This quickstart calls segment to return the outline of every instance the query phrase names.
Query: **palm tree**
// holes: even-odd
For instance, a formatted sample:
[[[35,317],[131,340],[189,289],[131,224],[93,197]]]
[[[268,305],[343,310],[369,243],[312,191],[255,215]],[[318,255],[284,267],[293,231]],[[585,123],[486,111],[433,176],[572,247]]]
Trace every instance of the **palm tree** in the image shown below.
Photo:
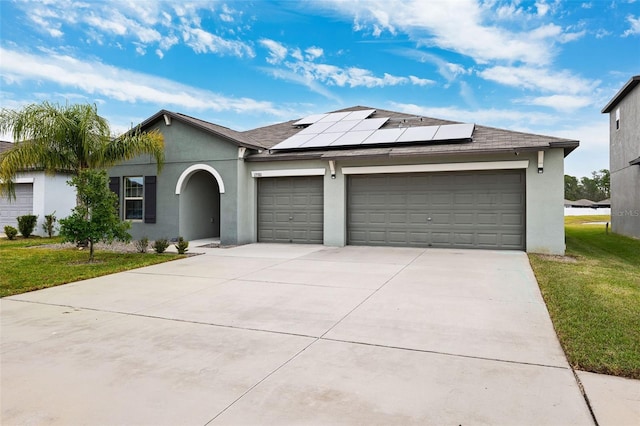
[[[0,154],[0,194],[15,198],[14,178],[18,172],[30,169],[43,170],[48,173],[63,171],[75,175],[85,169],[103,169],[142,154],[148,154],[154,157],[160,172],[164,161],[164,147],[163,136],[158,131],[142,132],[137,128],[115,138],[111,134],[109,124],[103,117],[99,116],[95,105],[81,104],[61,105],[45,102],[26,106],[20,110],[2,109],[0,113],[0,134],[12,133],[15,144],[12,148]]]

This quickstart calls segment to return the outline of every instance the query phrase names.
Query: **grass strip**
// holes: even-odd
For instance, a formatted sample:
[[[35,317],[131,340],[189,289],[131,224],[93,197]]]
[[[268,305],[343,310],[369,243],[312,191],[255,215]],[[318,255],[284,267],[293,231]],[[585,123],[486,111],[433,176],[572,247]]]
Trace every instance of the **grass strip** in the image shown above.
[[[530,254],[529,257],[560,341],[569,361],[575,369],[640,379],[640,240],[605,232],[605,225],[592,222],[607,221],[592,216],[567,218],[566,231],[567,257]]]
[[[160,255],[153,253],[120,253],[105,251],[96,251],[95,262],[88,264],[88,253],[75,248],[61,249],[39,248],[40,245],[59,243],[59,238],[45,238],[31,237],[27,239],[20,238],[12,241],[5,238],[0,239],[0,297],[8,296],[114,273],[165,262],[186,256],[167,253]]]

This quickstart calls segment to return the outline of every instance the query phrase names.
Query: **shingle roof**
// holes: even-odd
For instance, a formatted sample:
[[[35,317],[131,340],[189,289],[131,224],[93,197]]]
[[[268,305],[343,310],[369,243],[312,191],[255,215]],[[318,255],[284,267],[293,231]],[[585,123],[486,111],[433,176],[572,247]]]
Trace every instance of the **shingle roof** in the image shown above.
[[[572,202],[572,206],[579,207],[590,207],[594,205],[595,204],[593,201],[586,199],[580,199]]]
[[[565,157],[579,145],[578,141],[476,125],[471,142],[465,143],[437,143],[367,148],[330,149],[290,151],[265,151],[251,155],[247,159],[253,161],[287,160],[320,158],[329,160],[333,159],[379,157],[395,157],[423,155],[470,154],[513,152],[548,149],[554,147],[565,148]],[[293,120],[243,132],[242,134],[251,137],[265,147],[270,148],[302,130],[292,124],[299,120]],[[390,117],[390,120],[380,129],[399,127],[407,127],[457,124],[458,122],[377,109],[371,118],[382,117]],[[357,106],[332,112],[354,111],[373,108]]]
[[[0,141],[0,153],[1,153],[10,149],[15,145],[11,142],[4,141]]]
[[[271,151],[270,148],[299,132],[302,128],[293,125],[299,118],[288,121],[241,132],[183,114],[162,110],[139,125],[144,129],[167,116],[203,130],[237,145],[253,149],[246,159],[250,161],[262,161],[308,159],[335,159],[385,157],[422,156],[457,154],[476,154],[507,153],[543,150],[556,147],[563,148],[566,156],[579,145],[578,141],[476,125],[470,142],[446,143],[448,142],[395,146],[383,146],[356,148],[321,148],[314,150],[282,151]],[[415,115],[382,109],[378,109],[369,118],[390,117],[380,129],[457,124],[460,122]],[[340,112],[355,111],[374,108],[363,106],[355,106],[331,112]]]
[[[263,149],[264,147],[250,136],[223,126],[192,117],[181,113],[172,112],[167,110],[162,110],[157,113],[140,124],[141,129],[143,130],[152,124],[161,119],[166,115],[172,118],[186,123],[229,141],[239,146],[256,149]]]

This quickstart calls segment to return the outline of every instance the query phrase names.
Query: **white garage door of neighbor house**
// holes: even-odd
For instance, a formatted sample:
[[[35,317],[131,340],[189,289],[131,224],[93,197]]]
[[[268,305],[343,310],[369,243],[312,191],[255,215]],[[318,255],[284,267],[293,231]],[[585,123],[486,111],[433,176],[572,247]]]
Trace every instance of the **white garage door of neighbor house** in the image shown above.
[[[17,217],[23,215],[32,214],[33,210],[33,184],[29,183],[15,184],[15,194],[16,198],[10,200],[5,196],[0,197],[0,232],[4,232],[4,228],[7,224],[17,229]]]
[[[258,242],[298,243],[323,244],[323,176],[309,176],[307,177],[276,177],[260,178],[258,184]]]
[[[525,173],[520,170],[503,171],[354,175],[350,176],[348,182],[348,244],[424,247],[505,249],[525,250]]]

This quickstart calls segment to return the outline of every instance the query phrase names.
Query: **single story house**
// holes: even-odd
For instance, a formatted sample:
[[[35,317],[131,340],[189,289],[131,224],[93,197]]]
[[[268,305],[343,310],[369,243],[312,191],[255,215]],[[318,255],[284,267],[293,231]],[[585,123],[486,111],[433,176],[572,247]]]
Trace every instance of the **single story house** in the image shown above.
[[[596,215],[610,215],[611,211],[610,206],[611,208],[610,202],[608,199],[596,202],[586,199],[581,199],[574,201],[564,199],[564,215],[567,216]]]
[[[0,197],[0,232],[4,233],[4,227],[9,224],[18,230],[17,217],[29,214],[38,215],[38,221],[33,234],[44,236],[45,234],[42,228],[44,221],[44,216],[55,213],[56,218],[63,218],[69,215],[76,204],[75,190],[67,184],[70,176],[63,173],[57,173],[52,176],[40,170],[29,170],[18,174],[15,180],[15,199],[10,199],[5,196]],[[0,153],[13,148],[13,143],[0,140]]]
[[[608,113],[610,125],[610,180],[612,232],[640,239],[640,74],[631,78],[618,92],[603,109],[601,113]]]
[[[263,242],[317,243],[330,246],[359,245],[500,249],[559,254],[565,253],[563,212],[564,158],[580,144],[576,141],[358,106],[240,132],[186,115],[162,110],[140,124],[143,131],[157,129],[164,135],[166,163],[159,176],[152,158],[145,155],[109,169],[110,187],[119,196],[122,218],[133,221],[133,238],[182,237],[188,240],[218,236],[223,245]]]

